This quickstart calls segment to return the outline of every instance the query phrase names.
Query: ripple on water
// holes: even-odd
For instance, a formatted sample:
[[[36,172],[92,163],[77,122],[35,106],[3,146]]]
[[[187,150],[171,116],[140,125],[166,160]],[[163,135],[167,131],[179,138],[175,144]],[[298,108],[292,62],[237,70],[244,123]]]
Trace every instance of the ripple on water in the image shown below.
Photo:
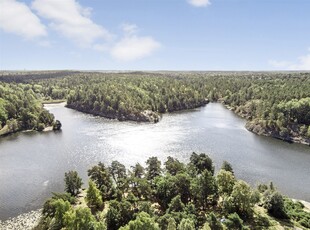
[[[0,219],[4,219],[35,208],[39,208],[52,191],[63,192],[63,181],[64,173],[69,170],[77,170],[82,177],[85,185],[87,182],[87,169],[101,161],[106,164],[110,164],[113,160],[117,160],[129,167],[137,162],[143,163],[151,156],[157,156],[163,163],[169,155],[176,157],[185,162],[189,160],[190,154],[194,151],[198,153],[203,152],[207,153],[212,157],[217,170],[224,160],[230,161],[237,176],[253,185],[260,181],[266,182],[274,181],[275,185],[284,193],[292,197],[310,201],[309,189],[310,180],[310,148],[302,145],[290,145],[281,141],[255,135],[245,130],[244,126],[246,122],[219,104],[209,104],[205,107],[188,112],[183,112],[164,115],[161,121],[155,124],[130,122],[120,122],[85,114],[57,105],[47,106],[63,126],[62,132],[36,133],[26,133],[5,137],[0,140],[0,179],[1,183],[0,192]]]

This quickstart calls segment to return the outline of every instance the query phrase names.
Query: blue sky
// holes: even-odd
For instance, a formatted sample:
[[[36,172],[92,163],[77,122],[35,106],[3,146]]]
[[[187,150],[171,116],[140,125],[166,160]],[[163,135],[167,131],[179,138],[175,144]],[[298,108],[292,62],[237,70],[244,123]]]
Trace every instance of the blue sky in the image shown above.
[[[0,70],[67,69],[94,70],[310,70],[310,0],[304,0],[23,0],[0,0]]]

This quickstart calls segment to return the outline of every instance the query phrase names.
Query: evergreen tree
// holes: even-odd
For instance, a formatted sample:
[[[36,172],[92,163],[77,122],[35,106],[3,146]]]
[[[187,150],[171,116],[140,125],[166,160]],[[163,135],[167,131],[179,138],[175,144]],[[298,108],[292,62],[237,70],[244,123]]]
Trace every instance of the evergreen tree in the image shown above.
[[[158,159],[157,157],[151,157],[147,160],[146,165],[147,163],[147,179],[149,180],[153,180],[153,179],[161,174],[161,163]]]
[[[130,221],[128,225],[125,226],[120,228],[120,230],[155,230],[159,230],[158,224],[156,223],[154,219],[150,217],[147,213],[143,212],[142,212],[138,214],[135,220]]]
[[[65,179],[64,177],[65,183],[65,191],[69,193],[74,196],[76,196],[79,192],[83,183],[82,184],[82,180],[78,175],[77,171],[70,171],[66,173],[65,174]]]
[[[175,222],[174,218],[170,217],[172,218],[169,218],[168,223],[167,230],[177,230],[176,226],[176,222]]]
[[[219,193],[223,195],[229,196],[233,190],[234,185],[236,180],[232,173],[229,171],[228,171],[221,169],[217,175],[216,178],[217,184],[219,189]]]
[[[194,221],[190,219],[182,219],[178,227],[178,230],[195,230],[195,228]]]
[[[103,204],[102,199],[100,192],[97,188],[95,184],[92,180],[89,180],[89,185],[87,190],[86,197],[85,197],[88,207],[97,209],[101,208]]]
[[[92,181],[94,181],[98,189],[100,190],[103,200],[107,200],[111,199],[115,192],[112,179],[111,180],[111,175],[109,171],[105,166],[103,163],[99,162],[99,164],[95,166],[88,170],[88,175]]]
[[[221,169],[222,169],[226,171],[231,172],[233,175],[234,173],[234,172],[232,167],[230,163],[226,161],[223,161],[223,163],[221,167]]]

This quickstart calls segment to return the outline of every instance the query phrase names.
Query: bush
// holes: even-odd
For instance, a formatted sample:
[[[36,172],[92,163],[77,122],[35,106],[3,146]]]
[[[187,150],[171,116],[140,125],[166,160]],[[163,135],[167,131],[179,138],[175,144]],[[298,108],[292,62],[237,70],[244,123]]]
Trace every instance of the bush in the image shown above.
[[[227,216],[229,217],[225,220],[224,224],[229,228],[227,229],[234,229],[239,230],[243,229],[243,221],[239,216],[237,213],[233,213]]]
[[[270,194],[265,198],[265,202],[264,206],[267,210],[269,214],[277,218],[283,219],[287,219],[288,218],[284,205],[284,200],[282,195],[278,192],[275,192]]]
[[[69,193],[74,196],[76,196],[78,194],[81,187],[83,183],[82,184],[82,180],[78,175],[77,171],[70,171],[66,173],[65,174],[65,179],[64,177],[65,185],[65,191]]]
[[[43,131],[45,127],[46,126],[42,123],[39,123],[37,126],[37,130],[39,131]]]

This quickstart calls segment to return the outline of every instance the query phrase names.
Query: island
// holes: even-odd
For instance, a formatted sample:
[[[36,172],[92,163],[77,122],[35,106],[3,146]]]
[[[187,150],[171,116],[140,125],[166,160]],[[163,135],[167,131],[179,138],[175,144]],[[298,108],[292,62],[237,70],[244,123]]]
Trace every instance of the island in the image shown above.
[[[41,210],[27,214],[0,224],[5,228],[9,226],[17,228],[37,225],[32,228],[36,230],[53,229],[65,229],[124,230],[137,229],[170,230],[183,229],[192,230],[199,229],[204,230],[245,229],[310,229],[310,214],[309,203],[290,199],[279,192],[272,182],[268,184],[259,184],[257,188],[253,188],[245,182],[236,178],[233,168],[230,163],[224,161],[220,170],[215,172],[212,159],[206,154],[192,152],[188,163],[184,163],[175,158],[169,156],[164,164],[156,157],[150,157],[146,162],[146,168],[137,162],[129,171],[121,162],[114,161],[108,166],[100,162],[88,170],[89,181],[87,186],[82,189],[83,183],[77,172],[71,170],[64,174],[65,193],[55,193],[46,201]]]
[[[164,113],[194,109],[205,105],[211,102],[218,102],[223,104],[229,109],[247,120],[246,129],[259,135],[271,136],[286,141],[310,145],[310,72],[189,72],[160,71],[156,72],[111,72],[45,71],[40,72],[13,73],[2,72],[0,76],[0,95],[3,95],[0,102],[0,124],[2,129],[1,134],[14,130],[14,124],[19,125],[17,130],[34,129],[41,130],[43,126],[50,125],[52,121],[44,118],[48,112],[41,113],[39,101],[66,101],[68,108],[91,114],[121,121],[151,122],[155,123],[159,121]],[[15,124],[16,116],[25,117],[22,112],[23,108],[27,109],[30,105],[37,109],[31,109],[27,116],[32,119],[31,124],[25,124],[19,119]],[[16,104],[14,88],[23,93],[18,97],[27,99]]]

